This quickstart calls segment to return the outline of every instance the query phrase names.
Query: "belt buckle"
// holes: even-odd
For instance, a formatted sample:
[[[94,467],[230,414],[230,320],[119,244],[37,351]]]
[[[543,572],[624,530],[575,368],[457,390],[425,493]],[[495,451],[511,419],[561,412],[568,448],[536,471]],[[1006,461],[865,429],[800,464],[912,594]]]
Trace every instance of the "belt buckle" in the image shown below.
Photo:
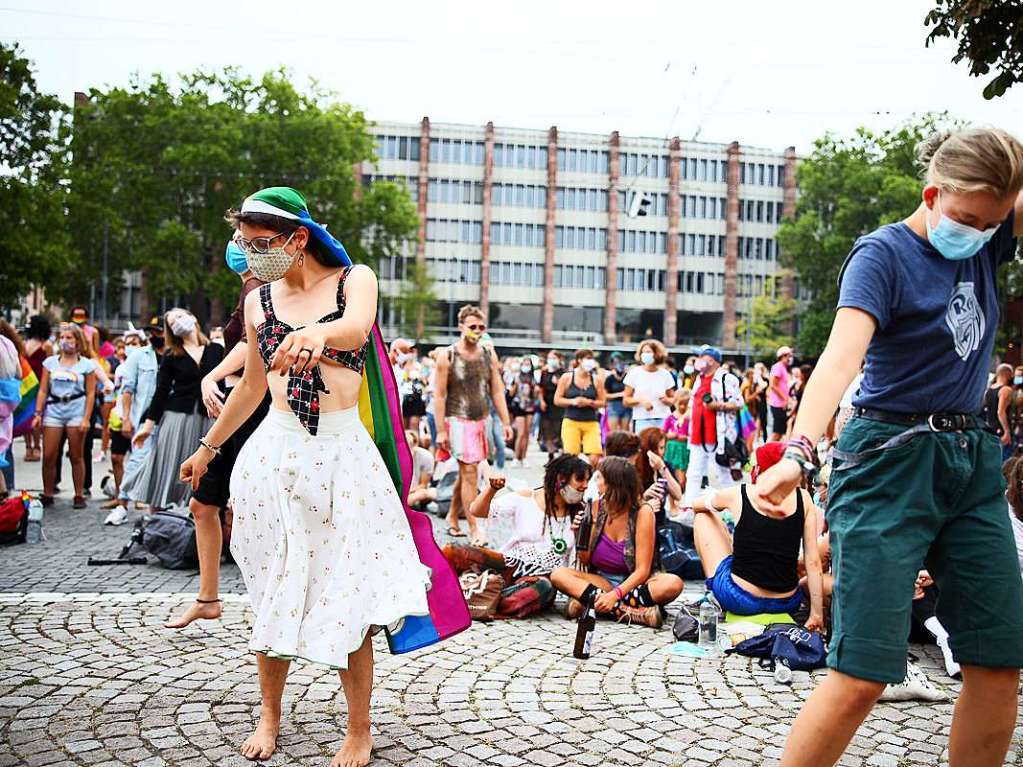
[[[967,425],[966,418],[963,414],[930,414],[927,419],[927,423],[931,430],[935,432],[944,432],[961,431],[965,430]]]

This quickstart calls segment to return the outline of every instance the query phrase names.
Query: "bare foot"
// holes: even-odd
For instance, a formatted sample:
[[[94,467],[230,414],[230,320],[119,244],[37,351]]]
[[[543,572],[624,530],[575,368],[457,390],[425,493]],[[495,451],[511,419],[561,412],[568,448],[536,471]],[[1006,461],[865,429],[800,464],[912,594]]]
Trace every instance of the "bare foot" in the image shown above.
[[[254,732],[240,747],[240,753],[246,758],[253,761],[270,759],[276,749],[276,744],[280,723],[280,716],[261,715],[260,720]]]
[[[166,628],[178,629],[186,626],[195,620],[200,619],[217,619],[221,617],[222,609],[220,600],[216,600],[218,601],[201,603],[197,601],[190,606],[181,617],[164,624]]]
[[[355,730],[350,729],[340,749],[330,763],[330,767],[365,767],[370,763],[373,745],[373,741],[368,728]]]

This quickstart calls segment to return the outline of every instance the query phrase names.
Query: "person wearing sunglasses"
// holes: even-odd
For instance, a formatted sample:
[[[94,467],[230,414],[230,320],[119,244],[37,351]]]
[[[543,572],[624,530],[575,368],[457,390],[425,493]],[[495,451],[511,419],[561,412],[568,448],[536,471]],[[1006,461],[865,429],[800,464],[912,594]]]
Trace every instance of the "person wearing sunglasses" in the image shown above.
[[[511,440],[512,432],[500,368],[490,347],[480,342],[486,330],[486,323],[481,310],[477,306],[467,305],[461,308],[458,315],[460,340],[438,355],[433,407],[437,426],[437,447],[450,453],[458,462],[459,474],[447,519],[449,535],[455,538],[465,537],[460,528],[459,517],[464,514],[467,518],[470,538],[474,545],[483,545],[484,541],[479,537],[476,519],[467,513],[478,493],[478,465],[487,459],[488,449],[486,433],[492,400],[503,427],[504,441]]]

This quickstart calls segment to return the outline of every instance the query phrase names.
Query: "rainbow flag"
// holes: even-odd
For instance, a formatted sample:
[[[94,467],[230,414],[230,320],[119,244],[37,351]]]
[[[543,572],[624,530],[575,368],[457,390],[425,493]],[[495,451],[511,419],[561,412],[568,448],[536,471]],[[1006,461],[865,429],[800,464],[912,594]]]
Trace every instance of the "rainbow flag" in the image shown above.
[[[20,389],[21,399],[13,414],[13,437],[19,437],[30,432],[32,428],[32,421],[36,411],[36,401],[39,385],[39,380],[26,359],[21,357],[22,376]]]
[[[396,654],[419,649],[451,636],[469,627],[471,620],[457,577],[436,543],[431,522],[425,514],[411,509],[406,504],[412,473],[412,457],[404,433],[397,385],[382,337],[378,328],[374,326],[363,375],[359,401],[360,416],[381,454],[403,503],[420,560],[432,570],[432,587],[427,594],[430,616],[406,616],[394,630],[386,630],[390,651]]]
[[[362,379],[359,403],[360,417],[379,450],[403,504],[420,560],[432,573],[432,585],[427,594],[429,609],[428,616],[407,616],[387,632],[389,648],[395,654],[412,651],[438,642],[470,627],[471,619],[457,576],[437,545],[429,517],[409,508],[406,502],[412,474],[412,456],[405,437],[396,380],[379,329],[374,324]],[[313,220],[304,197],[296,190],[289,187],[270,187],[253,193],[243,202],[242,212],[266,213],[290,219],[309,230],[310,234],[330,251],[338,266],[351,266],[352,262],[342,244],[328,232],[326,226]]]

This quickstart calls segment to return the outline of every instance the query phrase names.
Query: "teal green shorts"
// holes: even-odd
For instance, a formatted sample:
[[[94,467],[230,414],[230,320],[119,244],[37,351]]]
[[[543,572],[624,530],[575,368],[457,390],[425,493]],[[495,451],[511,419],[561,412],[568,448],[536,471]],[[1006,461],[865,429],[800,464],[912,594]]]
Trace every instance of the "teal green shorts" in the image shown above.
[[[900,446],[872,455],[860,464],[844,468],[837,460],[831,476],[827,514],[835,578],[833,601],[833,633],[827,665],[853,677],[885,683],[900,683],[905,676],[914,582],[920,569],[927,569],[940,589],[936,615],[950,635],[950,646],[957,663],[988,667],[1023,668],[1023,586],[1005,498],[999,439],[985,431],[976,429],[957,433],[925,433]],[[869,449],[908,429],[904,426],[855,417],[843,430],[838,446],[841,451],[855,453]]]

